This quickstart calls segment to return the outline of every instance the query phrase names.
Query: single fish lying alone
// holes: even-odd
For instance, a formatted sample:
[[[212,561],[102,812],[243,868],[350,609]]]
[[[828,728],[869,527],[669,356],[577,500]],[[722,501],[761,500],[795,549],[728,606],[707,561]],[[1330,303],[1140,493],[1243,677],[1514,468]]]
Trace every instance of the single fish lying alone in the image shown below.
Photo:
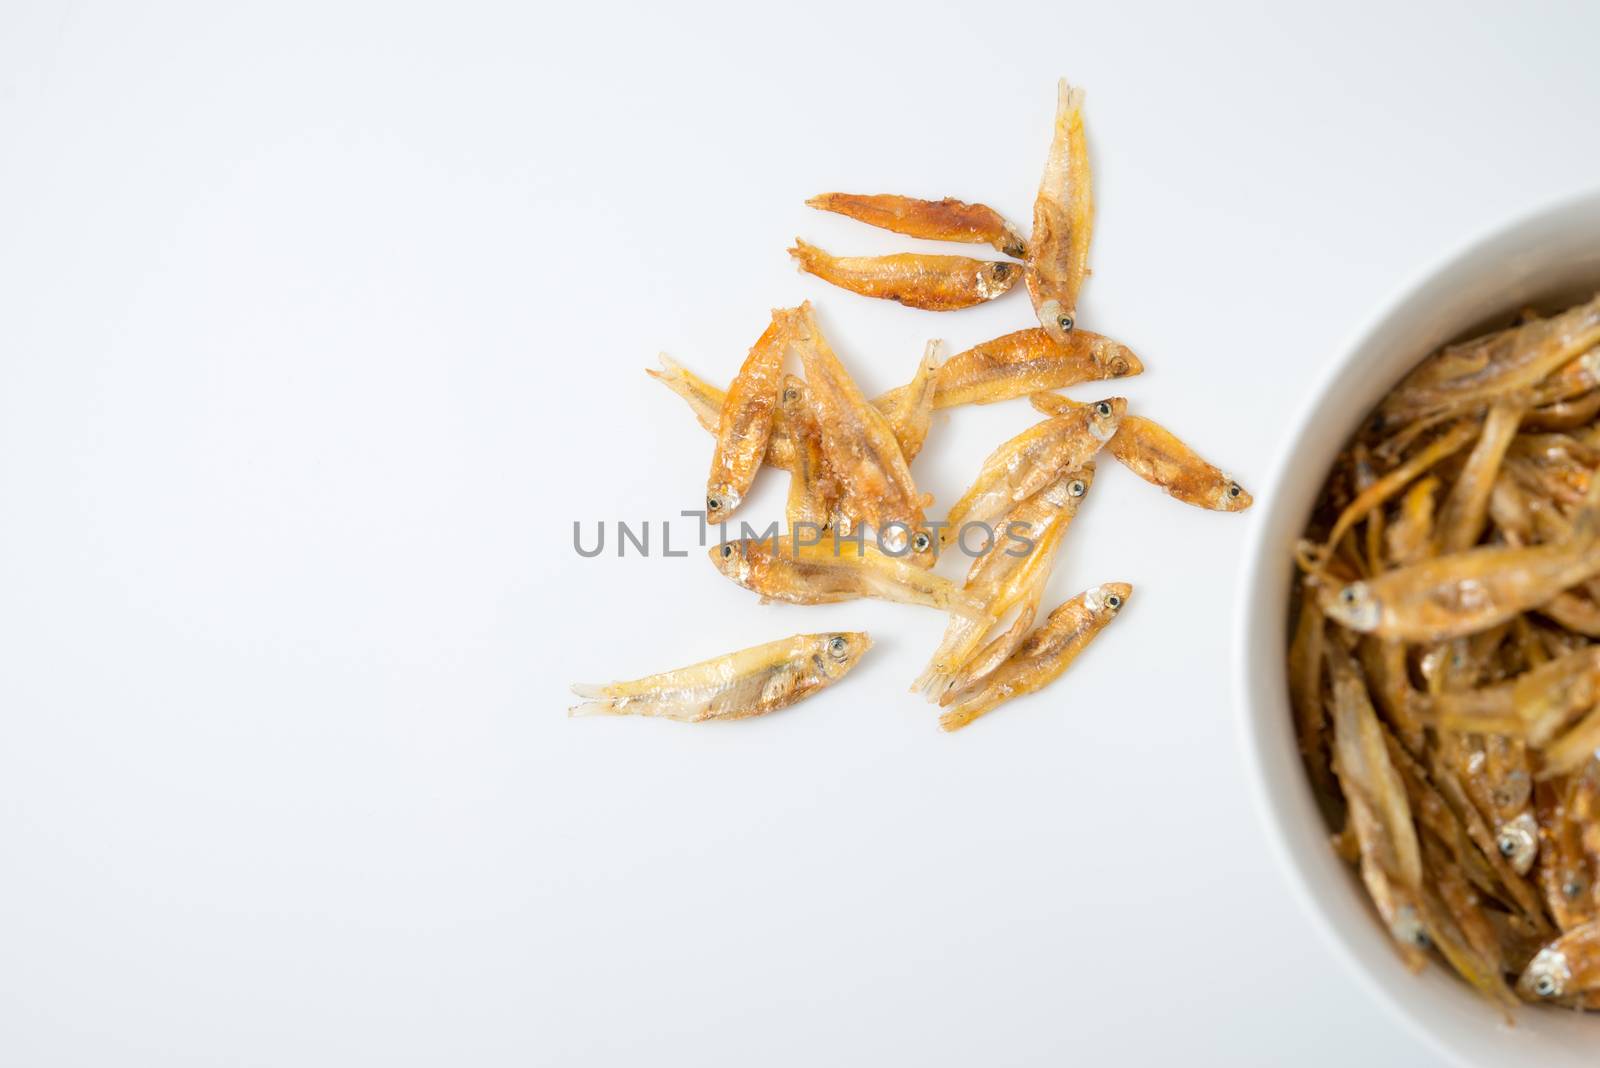
[[[1053,138],[1034,208],[1033,224],[1025,270],[1026,285],[1040,323],[1054,339],[1061,341],[1075,327],[1077,298],[1088,272],[1088,255],[1094,223],[1094,204],[1083,117],[1084,91],[1060,80]]]
[[[822,452],[839,489],[840,526],[846,534],[863,522],[882,535],[895,532],[911,544],[911,561],[931,567],[936,558],[936,545],[925,525],[923,509],[927,502],[917,489],[895,433],[882,412],[867,402],[830,347],[808,303],[802,306],[792,345],[804,368],[809,402],[820,428]],[[885,538],[886,544],[898,539]]]
[[[914,682],[911,690],[923,692],[935,700],[945,693],[990,632],[1010,610],[1031,600],[1034,610],[1050,573],[1058,544],[1093,482],[1094,463],[1086,463],[1076,470],[1064,473],[1048,486],[1014,506],[996,529],[993,542],[971,565],[962,591],[986,606],[982,618],[952,616],[943,639],[921,676]]]
[[[809,207],[839,214],[882,229],[922,239],[989,244],[1005,255],[1020,258],[1026,254],[1026,242],[994,209],[982,204],[971,204],[952,198],[931,201],[890,194],[863,195],[834,192],[820,195],[805,201]]]
[[[1129,377],[1143,373],[1143,364],[1128,346],[1089,331],[1075,330],[1062,341],[1056,341],[1040,327],[1017,331],[976,345],[951,357],[939,367],[934,405],[938,410],[964,404],[987,404],[1090,381]],[[881,408],[898,389],[875,401]]]
[[[1439,412],[1458,411],[1535,385],[1600,343],[1600,295],[1593,299],[1550,318],[1529,322],[1459,345],[1447,348],[1420,364],[1380,405],[1379,416],[1391,426]]]
[[[1573,586],[1600,573],[1600,552],[1594,551],[1600,535],[1600,479],[1593,479],[1583,510],[1573,524],[1572,536],[1563,542],[1521,547],[1485,546],[1430,559],[1340,587],[1330,584],[1320,588],[1321,607],[1328,616],[1351,630],[1410,641],[1439,641],[1481,631],[1541,605]]]
[[[1059,677],[1117,614],[1131,595],[1132,587],[1125,583],[1107,583],[1095,587],[1056,607],[1039,627],[1027,635],[1013,654],[987,677],[979,681],[973,688],[959,694],[949,710],[940,716],[940,728],[950,732],[964,727],[1012,698],[1037,691]]]
[[[983,261],[967,257],[905,253],[873,257],[836,257],[798,238],[789,253],[805,271],[830,283],[864,296],[892,300],[909,307],[933,311],[958,310],[995,299],[1009,291],[1022,273],[1019,265],[1001,261]]]
[[[890,424],[903,456],[908,464],[919,454],[931,426],[939,377],[943,347],[942,341],[930,339],[925,348],[924,355],[910,383],[871,402]]]
[[[946,544],[959,538],[964,524],[995,524],[1015,503],[1032,495],[1066,472],[1083,466],[1115,433],[1126,409],[1126,399],[1113,396],[1044,420],[999,446],[985,461],[974,484],[949,512],[941,537]]]
[[[785,512],[786,524],[791,531],[807,526],[819,531],[832,528],[837,513],[840,489],[823,452],[822,436],[805,381],[793,375],[786,375],[781,396],[781,407],[793,446],[794,460],[790,470],[790,483]]]
[[[702,379],[662,352],[659,357],[663,370],[646,368],[646,373],[679,395],[688,405],[702,427],[715,436],[719,432],[721,413],[727,393]],[[788,471],[794,462],[793,448],[783,424],[781,408],[768,443],[764,463]]]
[[[773,537],[744,539],[712,546],[708,555],[719,571],[737,584],[759,594],[763,600],[801,604],[824,604],[864,598],[874,598],[929,607],[947,612],[978,616],[984,607],[949,580],[875,547],[870,540],[859,546],[854,542],[826,537],[810,545],[786,532]]]
[[[1600,921],[1594,921],[1566,932],[1538,952],[1519,978],[1517,987],[1522,996],[1552,1002],[1570,1002],[1584,995],[1600,991]]]
[[[826,634],[800,634],[630,682],[572,686],[574,693],[589,700],[571,709],[570,715],[643,715],[692,722],[716,719],[731,720],[758,716],[793,704],[842,679],[873,644],[863,631]]]
[[[1162,426],[1148,419],[1134,415],[1125,415],[1106,447],[1117,461],[1144,480],[1162,489],[1177,500],[1205,509],[1229,512],[1243,511],[1253,503],[1253,498],[1236,480],[1205,460]],[[1034,407],[1045,414],[1059,415],[1085,406],[1058,394],[1044,393],[1031,396]]]
[[[792,333],[793,311],[774,311],[769,325],[753,347],[727,391],[720,413],[716,442],[706,486],[706,512],[709,523],[725,522],[733,516],[750,488],[766,454],[776,414],[785,354]]]

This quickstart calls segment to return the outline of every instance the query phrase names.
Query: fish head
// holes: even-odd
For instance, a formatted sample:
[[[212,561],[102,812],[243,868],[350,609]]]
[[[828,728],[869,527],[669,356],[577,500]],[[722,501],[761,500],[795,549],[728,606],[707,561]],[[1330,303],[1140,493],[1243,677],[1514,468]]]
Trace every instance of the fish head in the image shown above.
[[[1108,619],[1115,616],[1127,603],[1132,593],[1132,584],[1120,582],[1100,584],[1088,591],[1084,597],[1085,606],[1096,616],[1103,616]]]
[[[1126,411],[1126,398],[1110,397],[1094,402],[1087,406],[1088,431],[1101,443],[1107,442],[1116,432],[1122,418]]]
[[[783,410],[789,414],[793,414],[803,412],[808,402],[808,388],[804,380],[796,375],[789,373],[784,375],[780,397],[780,403]]]
[[[726,521],[734,512],[742,501],[742,496],[726,483],[708,484],[705,503],[706,511],[706,523],[715,525]]]
[[[757,548],[749,538],[721,543],[710,548],[708,554],[715,567],[727,577],[739,585],[749,588],[752,575],[758,566],[757,555]]]
[[[1525,811],[1500,827],[1496,839],[1496,848],[1519,875],[1525,875],[1531,869],[1538,850],[1538,826],[1532,813]]]
[[[1571,966],[1565,952],[1553,946],[1545,946],[1533,957],[1517,981],[1517,989],[1520,994],[1531,999],[1550,1000],[1562,997],[1565,993],[1572,976]]]
[[[997,261],[983,264],[979,269],[977,289],[979,293],[985,300],[992,299],[1008,291],[1017,281],[1019,266],[1010,262]]]
[[[1368,634],[1378,628],[1382,615],[1381,604],[1367,583],[1357,581],[1336,589],[1325,586],[1321,598],[1321,606],[1325,614],[1336,622],[1352,630]]]
[[[1224,484],[1216,491],[1213,507],[1220,511],[1235,512],[1244,510],[1253,504],[1253,496],[1230,476],[1225,476]]]
[[[1061,301],[1052,298],[1040,303],[1037,308],[1037,314],[1041,325],[1050,339],[1058,344],[1065,344],[1075,325],[1075,310],[1064,307]]]
[[[1141,374],[1144,369],[1143,364],[1130,348],[1108,338],[1096,336],[1091,345],[1091,357],[1104,378],[1123,378]]]
[[[824,673],[830,678],[837,678],[849,670],[873,644],[867,632],[840,632],[819,636],[820,649],[816,660]]]

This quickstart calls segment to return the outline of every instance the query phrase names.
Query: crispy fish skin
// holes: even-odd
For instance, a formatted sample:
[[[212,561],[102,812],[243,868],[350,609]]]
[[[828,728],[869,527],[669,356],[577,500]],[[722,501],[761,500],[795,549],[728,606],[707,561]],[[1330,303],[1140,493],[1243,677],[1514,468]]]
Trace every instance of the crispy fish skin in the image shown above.
[[[865,296],[894,301],[909,307],[933,311],[957,310],[993,300],[1011,290],[1022,272],[1018,265],[1001,261],[983,261],[967,257],[905,253],[874,257],[837,257],[796,237],[795,246],[787,250],[803,270],[837,286]]]
[[[688,405],[702,427],[715,436],[719,433],[721,413],[726,399],[726,392],[700,378],[663,352],[659,357],[663,370],[646,368],[646,373],[679,395]],[[790,470],[794,461],[793,448],[787,434],[780,407],[767,447],[764,462],[779,469]]]
[[[1109,338],[1084,330],[1075,330],[1060,342],[1038,327],[1017,331],[979,344],[947,359],[939,369],[934,408],[943,409],[965,404],[987,404],[1085,382],[1129,377],[1143,373],[1143,364],[1130,348]]]
[[[1024,274],[1030,297],[1042,327],[1060,342],[1075,327],[1077,298],[1089,270],[1087,262],[1094,221],[1094,204],[1083,117],[1084,89],[1071,87],[1063,77],[1058,84],[1058,103],[1052,142],[1034,207],[1033,227]]]
[[[1253,503],[1253,498],[1236,480],[1202,458],[1168,430],[1151,420],[1135,415],[1124,415],[1116,433],[1105,446],[1118,462],[1138,476],[1179,501],[1210,510],[1229,512],[1243,511]],[[1055,393],[1034,394],[1031,399],[1036,409],[1047,414],[1060,414],[1080,405]]]
[[[788,313],[775,311],[770,323],[751,350],[727,391],[719,418],[717,438],[706,486],[706,511],[709,522],[725,522],[733,516],[750,488],[767,450],[777,409],[786,345],[790,335]]]
[[[952,616],[943,639],[923,673],[911,687],[936,700],[946,692],[993,627],[1014,608],[1040,593],[1050,572],[1055,550],[1093,483],[1094,465],[1088,462],[1076,470],[1062,473],[1053,483],[1013,507],[997,530],[997,543],[972,562],[962,589],[985,606],[982,618]]]
[[[1572,586],[1600,573],[1600,552],[1593,551],[1600,532],[1600,503],[1594,491],[1600,488],[1597,478],[1571,538],[1559,543],[1523,547],[1485,546],[1430,559],[1341,587],[1330,585],[1321,588],[1322,608],[1332,619],[1351,630],[1410,641],[1440,641],[1487,629],[1546,602]]]
[[[982,204],[974,204],[951,198],[932,201],[890,194],[865,195],[834,192],[822,194],[807,200],[805,204],[816,209],[840,214],[875,227],[922,239],[989,244],[1005,255],[1020,258],[1026,254],[1026,242],[994,209]]]
[[[947,732],[961,729],[1013,698],[1035,692],[1059,677],[1114,618],[1132,594],[1131,584],[1117,582],[1099,585],[1057,606],[1040,626],[1026,636],[1015,652],[976,687],[959,695],[955,702],[940,718],[940,727]]]
[[[628,682],[572,686],[575,694],[588,700],[570,710],[569,715],[642,715],[691,722],[740,719],[758,716],[793,704],[842,679],[873,644],[864,631],[816,634],[800,634],[718,657],[686,667]]]
[[[1002,444],[985,460],[974,483],[950,511],[941,536],[945,544],[959,538],[964,524],[993,524],[1017,502],[1027,498],[1055,480],[1063,472],[1083,467],[1115,433],[1126,410],[1126,399],[1112,396],[1042,421]]]
[[[793,343],[805,371],[809,401],[820,429],[823,454],[839,488],[841,524],[847,534],[862,522],[882,535],[895,526],[904,527],[903,536],[912,543],[913,559],[923,566],[931,566],[936,558],[936,544],[925,526],[924,499],[918,491],[894,431],[881,411],[868,403],[830,347],[808,303],[801,307]]]
[[[824,604],[864,598],[876,598],[968,615],[981,615],[982,605],[967,596],[956,584],[904,559],[876,549],[869,541],[863,544],[826,537],[813,544],[785,533],[772,538],[749,538],[713,546],[707,554],[719,571],[737,584],[761,595],[763,601],[779,601],[796,604]]]

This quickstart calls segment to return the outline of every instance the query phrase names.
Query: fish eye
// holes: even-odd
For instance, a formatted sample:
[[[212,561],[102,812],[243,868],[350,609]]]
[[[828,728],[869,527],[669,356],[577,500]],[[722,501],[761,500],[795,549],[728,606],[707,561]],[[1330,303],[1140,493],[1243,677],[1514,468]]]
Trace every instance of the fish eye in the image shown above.
[[[931,541],[927,533],[919,531],[915,535],[912,542],[912,546],[914,551],[919,553],[927,551],[931,544]]]
[[[783,400],[787,402],[794,402],[798,397],[798,390],[794,387],[788,387],[783,392]]]
[[[993,275],[998,281],[1009,276],[1012,265],[1007,263],[993,263]]]
[[[1110,368],[1114,376],[1122,376],[1127,374],[1129,369],[1127,362],[1121,357],[1117,357],[1110,363]]]
[[[1105,602],[1107,606],[1113,610],[1119,609],[1123,603],[1120,595],[1112,594],[1107,597]]]
[[[1569,898],[1574,899],[1578,897],[1581,893],[1583,888],[1581,883],[1575,880],[1571,880],[1564,883],[1561,888],[1564,895]]]
[[[1353,587],[1346,587],[1341,592],[1339,596],[1342,603],[1349,605],[1353,605],[1358,599],[1357,593]]]
[[[1067,489],[1070,496],[1075,497],[1081,497],[1086,491],[1086,485],[1082,480],[1076,479],[1068,484]]]
[[[721,499],[715,496],[709,496],[706,501],[707,508],[708,512],[714,512],[720,509],[721,505]]]
[[[1554,978],[1549,975],[1539,975],[1534,984],[1534,990],[1540,997],[1552,997],[1558,992],[1558,986]]]
[[[1243,492],[1242,486],[1236,483],[1230,483],[1227,489],[1227,493],[1230,498],[1238,498]]]
[[[1100,401],[1095,406],[1095,412],[1102,417],[1109,417],[1112,413],[1112,406],[1106,401]]]
[[[847,650],[847,640],[842,636],[834,636],[828,642],[828,650],[830,654],[837,658],[843,658]]]
[[[733,554],[734,548],[731,543],[725,543],[721,548],[721,554],[724,559],[730,558]]]
[[[1064,333],[1070,332],[1074,329],[1075,322],[1072,316],[1063,314],[1057,318],[1057,324],[1059,329]]]
[[[1518,847],[1518,843],[1514,837],[1508,834],[1500,836],[1497,842],[1497,847],[1502,856],[1506,857],[1510,857],[1517,852]]]

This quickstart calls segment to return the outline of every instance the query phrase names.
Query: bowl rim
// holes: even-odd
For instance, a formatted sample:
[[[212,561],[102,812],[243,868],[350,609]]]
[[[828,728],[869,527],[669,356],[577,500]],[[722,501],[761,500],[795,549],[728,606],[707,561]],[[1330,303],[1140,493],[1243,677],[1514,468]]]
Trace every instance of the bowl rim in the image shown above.
[[[1252,685],[1256,672],[1250,644],[1256,618],[1252,605],[1273,568],[1292,566],[1291,562],[1264,559],[1271,528],[1271,507],[1293,476],[1292,462],[1316,424],[1323,399],[1336,389],[1349,368],[1435,280],[1520,231],[1533,228],[1550,217],[1585,212],[1600,214],[1600,189],[1590,187],[1546,200],[1493,226],[1481,229],[1410,271],[1359,322],[1315,376],[1298,403],[1288,407],[1290,417],[1274,445],[1273,460],[1258,500],[1268,506],[1252,515],[1241,558],[1242,570],[1234,602],[1232,650],[1236,727],[1252,801],[1265,828],[1271,851],[1301,911],[1309,916],[1319,936],[1368,995],[1382,1005],[1387,1015],[1452,1064],[1468,1064],[1463,1051],[1432,1027],[1373,970],[1321,901],[1311,875],[1297,855],[1305,828],[1291,827],[1287,812],[1279,807],[1269,771],[1282,756],[1269,748],[1261,726],[1266,715],[1274,714],[1255,699]]]

